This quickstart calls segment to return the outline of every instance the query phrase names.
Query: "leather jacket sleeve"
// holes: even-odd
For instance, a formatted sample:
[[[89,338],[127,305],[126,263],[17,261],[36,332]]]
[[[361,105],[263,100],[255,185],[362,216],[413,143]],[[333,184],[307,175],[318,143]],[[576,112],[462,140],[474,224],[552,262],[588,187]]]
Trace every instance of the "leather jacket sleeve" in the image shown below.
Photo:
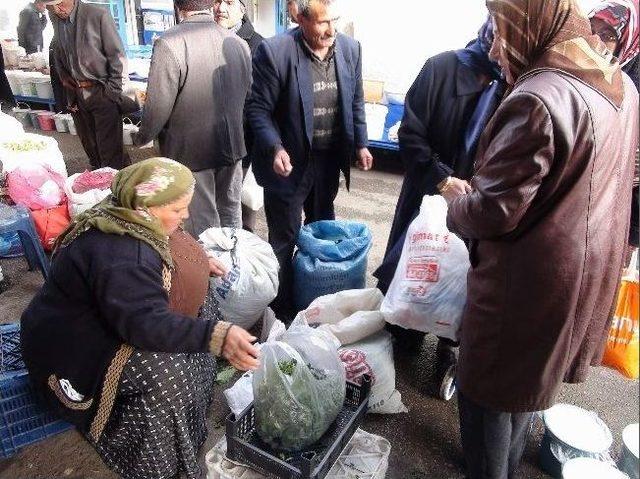
[[[468,239],[496,239],[515,230],[533,201],[543,180],[550,170],[554,156],[554,130],[549,111],[543,102],[533,94],[523,92],[510,95],[499,108],[485,131],[476,165],[476,172],[471,182],[473,190],[470,194],[459,196],[449,206],[447,223],[450,229]]]

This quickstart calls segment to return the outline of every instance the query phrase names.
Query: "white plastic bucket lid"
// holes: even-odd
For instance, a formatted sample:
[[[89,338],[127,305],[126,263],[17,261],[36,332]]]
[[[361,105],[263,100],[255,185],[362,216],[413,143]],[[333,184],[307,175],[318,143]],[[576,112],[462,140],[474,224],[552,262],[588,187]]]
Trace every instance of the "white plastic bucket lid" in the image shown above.
[[[623,430],[622,438],[625,445],[628,450],[637,458],[639,458],[640,426],[637,422],[628,426]]]
[[[559,440],[576,449],[593,454],[607,452],[611,446],[613,441],[612,435],[606,424],[593,412],[568,404],[560,403],[543,412],[543,417],[546,428]]]
[[[629,479],[628,476],[610,464],[591,458],[581,457],[572,459],[566,462],[562,470],[562,475],[563,479]]]

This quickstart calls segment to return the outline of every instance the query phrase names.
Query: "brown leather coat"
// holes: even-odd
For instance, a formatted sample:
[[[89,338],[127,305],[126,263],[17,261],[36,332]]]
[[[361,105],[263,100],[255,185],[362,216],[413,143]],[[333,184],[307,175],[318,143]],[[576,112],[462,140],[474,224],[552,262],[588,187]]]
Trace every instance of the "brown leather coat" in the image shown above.
[[[492,410],[511,412],[536,411],[552,406],[562,382],[584,382],[589,366],[600,364],[623,261],[623,250],[627,236],[634,156],[638,140],[638,95],[629,79],[625,78],[625,101],[619,110],[603,96],[579,80],[554,70],[542,70],[522,76],[487,126],[476,157],[476,173],[472,181],[474,191],[451,202],[448,216],[449,228],[472,241],[467,305],[463,321],[458,378],[460,390],[473,401]]]

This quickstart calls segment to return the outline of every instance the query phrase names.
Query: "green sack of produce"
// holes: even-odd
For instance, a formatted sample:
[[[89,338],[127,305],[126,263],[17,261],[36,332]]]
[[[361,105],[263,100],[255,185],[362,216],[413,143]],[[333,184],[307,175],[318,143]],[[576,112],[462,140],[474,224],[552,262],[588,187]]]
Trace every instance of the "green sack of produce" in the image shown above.
[[[253,375],[254,406],[258,434],[263,441],[274,449],[291,452],[303,449],[319,440],[336,418],[343,406],[346,393],[346,378],[344,366],[339,358],[335,339],[328,333],[316,330],[297,320],[284,335],[277,341],[268,342],[261,347],[261,366]]]

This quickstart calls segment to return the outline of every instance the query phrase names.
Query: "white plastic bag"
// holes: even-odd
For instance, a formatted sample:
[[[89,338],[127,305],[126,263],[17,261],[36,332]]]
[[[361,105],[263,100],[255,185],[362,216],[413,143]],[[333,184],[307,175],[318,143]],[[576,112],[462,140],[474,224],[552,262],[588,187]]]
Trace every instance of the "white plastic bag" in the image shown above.
[[[249,330],[262,318],[266,308],[276,296],[279,284],[278,275],[279,265],[271,246],[256,235],[247,231],[230,228],[210,228],[201,234],[199,238],[207,253],[221,261],[228,272],[224,277],[211,279],[211,286],[218,301],[222,315],[226,320]]]
[[[0,111],[0,141],[12,140],[13,139],[24,134],[24,129],[22,124],[15,118]]]
[[[253,380],[253,372],[250,371],[243,374],[232,387],[225,390],[224,393],[228,405],[232,412],[238,417],[239,417],[246,408],[252,403],[254,398],[253,393],[253,388],[252,384]]]
[[[454,234],[450,233],[446,226],[447,206],[443,197],[437,196],[424,196],[419,214],[409,227],[400,260],[393,279],[381,307],[387,321],[404,328],[430,333],[457,341],[459,334],[464,306],[466,301],[466,278],[470,263],[467,249],[463,241]]]
[[[334,324],[359,311],[378,311],[384,298],[383,294],[376,288],[363,289],[345,290],[340,292],[319,297],[313,301],[302,313],[305,320],[310,324],[320,323],[321,324]]]
[[[256,211],[260,210],[264,205],[264,192],[262,187],[257,184],[256,180],[251,167],[250,166],[243,181],[243,185],[241,195],[241,202],[250,209]]]
[[[28,133],[24,133],[16,137],[0,141],[0,162],[2,162],[4,172],[10,172],[19,166],[30,164],[35,164],[48,167],[59,174],[66,179],[68,175],[65,162],[56,140],[50,137]]]
[[[68,200],[68,208],[71,219],[72,218],[97,204],[111,194],[111,189],[93,189],[83,193],[75,193],[73,190],[73,186],[76,180],[82,173],[78,173],[72,175],[66,179],[64,186],[64,190]],[[117,170],[107,167],[93,171],[97,173],[108,172],[117,173]]]
[[[362,376],[366,374],[371,376],[372,383],[371,394],[369,402],[369,412],[380,414],[395,414],[409,412],[402,402],[401,394],[396,389],[392,336],[387,331],[381,331],[376,334],[356,343],[342,347],[339,351],[340,357],[345,366],[348,381],[360,384]]]

